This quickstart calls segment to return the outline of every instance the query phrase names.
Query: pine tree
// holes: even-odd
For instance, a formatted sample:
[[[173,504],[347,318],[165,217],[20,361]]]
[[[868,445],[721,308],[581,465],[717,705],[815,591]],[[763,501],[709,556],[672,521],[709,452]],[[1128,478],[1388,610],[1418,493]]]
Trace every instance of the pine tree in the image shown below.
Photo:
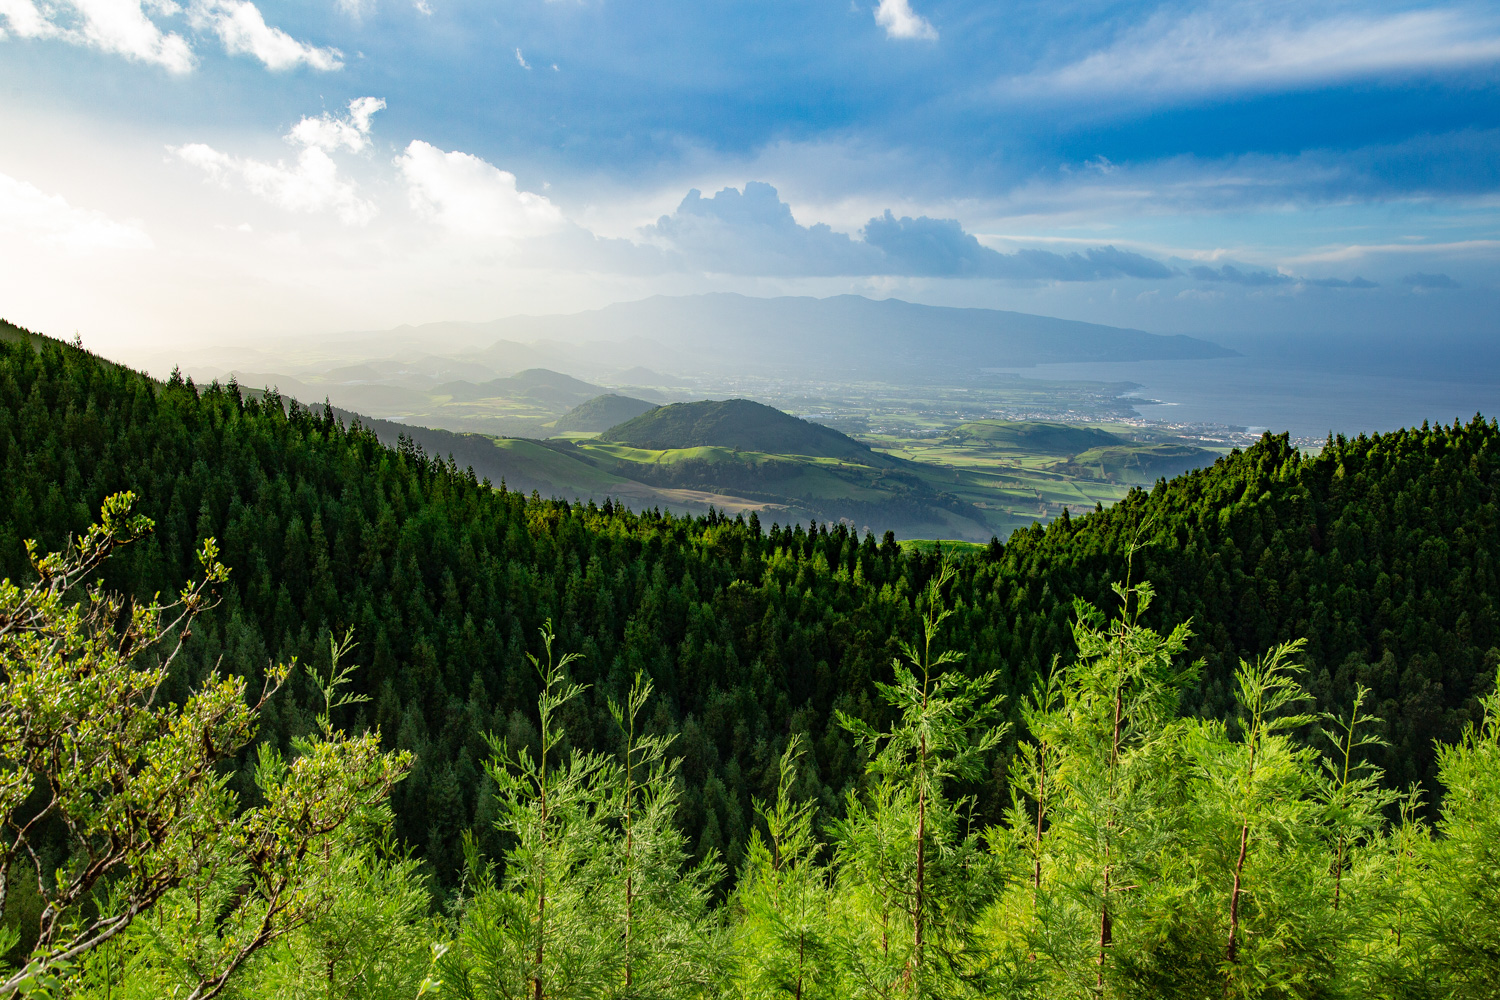
[[[578,655],[553,656],[554,635],[550,621],[541,628],[544,657],[526,656],[543,680],[538,698],[539,748],[510,747],[502,737],[490,740],[493,756],[486,769],[496,786],[500,813],[494,825],[510,842],[501,877],[480,859],[473,837],[465,841],[472,891],[464,903],[457,943],[445,962],[444,986],[462,997],[540,1000],[598,996],[611,988],[613,963],[607,909],[599,905],[612,885],[608,825],[614,819],[609,758],[601,754],[570,749],[558,714],[585,690],[567,679],[566,669]]]
[[[1500,678],[1497,674],[1495,689],[1482,700],[1483,718],[1467,727],[1457,744],[1438,747],[1439,776],[1445,791],[1436,825],[1437,836],[1423,850],[1426,872],[1421,881],[1420,904],[1413,916],[1422,939],[1421,964],[1429,993],[1464,1000],[1495,997],[1500,977]]]
[[[840,990],[836,953],[834,902],[830,869],[818,861],[823,848],[814,835],[815,802],[793,803],[791,795],[802,750],[798,736],[793,736],[780,760],[777,796],[773,806],[757,802],[757,814],[766,831],[753,830],[734,904],[740,915],[736,929],[740,981],[746,997],[803,1000],[846,995]]]
[[[1116,988],[1110,978],[1119,936],[1145,934],[1144,917],[1121,924],[1128,910],[1148,914],[1163,880],[1162,861],[1171,845],[1180,777],[1177,691],[1195,675],[1196,667],[1177,664],[1192,633],[1184,622],[1165,637],[1139,623],[1155,597],[1151,586],[1114,586],[1122,610],[1113,620],[1081,601],[1075,607],[1074,637],[1079,657],[1064,673],[1059,691],[1043,693],[1052,710],[1031,706],[1026,718],[1035,746],[1046,745],[1054,756],[1049,812],[1053,818],[1029,847],[1042,865],[1033,867],[1032,952],[1055,968],[1060,978],[1055,988],[1069,995],[1101,994]],[[1040,781],[1033,790],[1025,767],[1017,770],[1017,795],[1040,797]]]
[[[934,645],[953,609],[946,605],[944,589],[953,578],[952,564],[946,564],[927,586],[918,643],[898,642],[902,655],[893,662],[894,684],[877,683],[877,689],[898,717],[890,729],[880,733],[864,722],[841,713],[839,722],[856,735],[869,757],[868,771],[881,785],[871,800],[875,809],[853,812],[841,833],[853,870],[878,870],[883,886],[879,891],[894,903],[911,927],[910,951],[903,972],[923,992],[927,975],[944,971],[927,969],[929,937],[937,937],[946,965],[975,915],[995,894],[994,872],[968,814],[970,799],[951,797],[949,784],[980,779],[989,754],[998,746],[1009,725],[994,725],[1003,697],[989,693],[999,677],[995,670],[971,679],[955,667],[964,655],[953,649],[937,652]],[[887,855],[891,843],[882,835],[904,810],[910,814],[912,827],[906,847],[896,856],[871,867],[861,859],[872,851]]]
[[[713,886],[723,880],[724,870],[717,858],[707,858],[690,868],[686,836],[676,825],[679,802],[679,761],[668,757],[672,737],[642,734],[640,720],[651,700],[654,685],[638,673],[623,705],[611,700],[609,709],[624,737],[621,762],[612,769],[618,797],[614,810],[618,823],[611,854],[618,908],[603,904],[617,924],[618,954],[610,958],[619,975],[608,996],[673,998],[715,995],[726,959],[724,934],[710,904]]]

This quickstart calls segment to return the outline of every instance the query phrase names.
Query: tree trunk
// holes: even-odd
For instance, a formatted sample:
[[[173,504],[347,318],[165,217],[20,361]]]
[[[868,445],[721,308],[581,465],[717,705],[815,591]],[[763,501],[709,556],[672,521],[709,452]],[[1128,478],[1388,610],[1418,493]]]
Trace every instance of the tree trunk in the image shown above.
[[[1239,919],[1239,903],[1242,890],[1242,873],[1247,853],[1249,822],[1242,823],[1239,853],[1234,875],[1230,906],[1230,922],[1226,958],[1230,964],[1236,963],[1238,958],[1238,943],[1237,938]]]
[[[627,992],[633,981],[633,974],[631,954],[631,942],[633,911],[633,819],[632,807],[633,787],[633,775],[627,766],[627,791],[625,805],[626,861],[624,946],[625,968],[624,980]],[[633,751],[627,746],[627,755]]]
[[[1232,965],[1238,962],[1238,951],[1239,902],[1242,891],[1242,875],[1247,856],[1250,819],[1247,805],[1245,818],[1242,823],[1239,852],[1235,868],[1230,904],[1229,934],[1226,952],[1226,961]],[[1253,779],[1259,730],[1258,724],[1251,734],[1250,753],[1247,768],[1247,783]]]
[[[1039,747],[1038,754],[1039,780],[1037,803],[1037,813],[1034,848],[1033,909],[1036,909],[1042,871],[1041,856],[1046,780],[1045,757],[1046,748],[1044,744]]]
[[[538,904],[538,920],[533,987],[533,1000],[544,1000],[543,966],[545,953],[546,866],[547,812],[546,786],[545,781],[541,784],[541,797],[542,850],[540,861]],[[541,764],[545,769],[545,756]]]
[[[1118,760],[1120,739],[1123,720],[1123,689],[1117,686],[1114,707],[1112,744],[1109,768],[1109,778],[1103,878],[1103,887],[1097,961],[1098,965],[1097,988],[1102,992],[1104,985],[1107,950],[1112,945],[1112,920],[1109,907],[1110,903],[1112,864],[1111,837],[1115,822],[1115,772]]]
[[[917,865],[915,895],[914,938],[914,954],[916,967],[920,967],[922,963],[924,926],[925,833],[925,788],[919,794],[919,818],[917,834]]]

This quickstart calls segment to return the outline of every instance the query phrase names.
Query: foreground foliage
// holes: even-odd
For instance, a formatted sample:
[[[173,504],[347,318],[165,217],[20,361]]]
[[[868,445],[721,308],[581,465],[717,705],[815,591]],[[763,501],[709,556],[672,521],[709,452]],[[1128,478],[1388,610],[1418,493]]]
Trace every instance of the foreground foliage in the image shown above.
[[[251,741],[259,713],[291,667],[271,667],[259,698],[247,704],[244,678],[208,674],[181,706],[162,698],[161,688],[196,619],[228,573],[211,538],[200,547],[201,576],[169,604],[128,602],[88,582],[117,548],[138,541],[153,525],[132,511],[128,492],[105,500],[101,520],[62,552],[43,555],[27,542],[34,580],[28,587],[0,580],[0,908],[8,917],[34,907],[34,921],[17,919],[0,929],[6,951],[25,943],[18,967],[0,974],[0,994],[57,985],[102,960],[99,949],[129,934],[145,914],[157,925],[143,935],[164,961],[147,976],[163,990],[198,1000],[219,994],[233,973],[256,951],[328,916],[344,891],[343,866],[331,862],[335,846],[346,856],[349,821],[382,805],[409,765],[409,755],[382,753],[376,734],[347,737],[322,716],[316,734],[298,741],[292,761],[265,747],[255,769],[256,803],[241,809],[220,766]],[[335,671],[323,689],[331,705],[341,678]],[[11,892],[33,894],[27,904],[12,905]]]
[[[965,797],[950,793],[999,735],[989,677],[965,678],[955,651],[931,646],[947,610],[942,574],[924,594],[922,626],[882,693],[899,720],[883,733],[851,721],[869,748],[868,776],[838,823],[818,829],[813,802],[798,793],[807,755],[795,739],[780,760],[776,799],[762,804],[735,892],[715,905],[716,861],[692,865],[684,836],[672,823],[679,786],[669,741],[637,730],[652,693],[641,679],[614,714],[625,740],[613,755],[571,747],[558,720],[582,692],[547,628],[532,662],[542,681],[535,748],[495,741],[488,770],[501,806],[495,821],[507,848],[491,863],[469,841],[470,871],[451,916],[434,919],[414,868],[389,842],[352,835],[324,839],[301,883],[306,909],[248,962],[224,969],[230,995],[292,997],[452,995],[469,998],[743,997],[1280,998],[1496,996],[1500,895],[1494,875],[1500,808],[1500,692],[1484,699],[1482,720],[1437,753],[1446,794],[1433,827],[1380,787],[1378,770],[1358,759],[1377,721],[1360,706],[1317,727],[1300,680],[1301,641],[1282,644],[1236,671],[1236,713],[1224,723],[1179,715],[1175,693],[1193,680],[1187,623],[1164,636],[1139,623],[1155,596],[1149,584],[1117,587],[1122,609],[1112,619],[1080,602],[1074,624],[1078,654],[1027,697],[1021,755],[1031,766],[1012,771],[1007,823],[980,830]],[[211,941],[232,936],[236,922],[221,893],[205,906],[222,917],[216,932],[192,915],[182,889],[142,904],[145,915],[66,973],[70,991],[89,996],[163,996]],[[327,729],[320,740],[348,745]]]

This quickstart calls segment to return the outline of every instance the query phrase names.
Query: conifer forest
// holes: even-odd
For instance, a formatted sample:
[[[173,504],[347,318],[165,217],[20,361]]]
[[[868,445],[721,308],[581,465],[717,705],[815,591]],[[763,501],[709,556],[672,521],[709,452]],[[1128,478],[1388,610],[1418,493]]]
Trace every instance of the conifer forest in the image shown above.
[[[509,490],[405,439],[389,448],[356,419],[232,383],[160,380],[11,326],[0,358],[0,996],[88,998],[523,998],[1037,998],[1500,998],[1500,428],[1490,419],[1344,438],[1304,451],[1276,434],[1080,517],[1070,513],[967,550],[911,549],[843,523],[769,524],[757,514],[688,515]]]

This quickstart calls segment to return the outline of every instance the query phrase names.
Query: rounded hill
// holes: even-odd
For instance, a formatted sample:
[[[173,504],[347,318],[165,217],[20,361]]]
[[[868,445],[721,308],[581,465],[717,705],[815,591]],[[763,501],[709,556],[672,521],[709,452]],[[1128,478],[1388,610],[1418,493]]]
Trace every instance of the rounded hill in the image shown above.
[[[959,434],[984,441],[994,446],[1022,451],[1069,456],[1097,448],[1125,445],[1129,443],[1126,439],[1098,428],[1058,422],[982,420],[962,424],[958,429]]]
[[[873,454],[868,447],[831,428],[789,415],[775,408],[746,399],[668,404],[654,409],[605,431],[600,439],[645,449],[662,450],[710,446],[776,454],[834,458],[868,462]]]
[[[559,432],[598,432],[606,430],[656,408],[657,404],[619,394],[606,394],[594,398],[575,407],[556,421],[553,429]]]

